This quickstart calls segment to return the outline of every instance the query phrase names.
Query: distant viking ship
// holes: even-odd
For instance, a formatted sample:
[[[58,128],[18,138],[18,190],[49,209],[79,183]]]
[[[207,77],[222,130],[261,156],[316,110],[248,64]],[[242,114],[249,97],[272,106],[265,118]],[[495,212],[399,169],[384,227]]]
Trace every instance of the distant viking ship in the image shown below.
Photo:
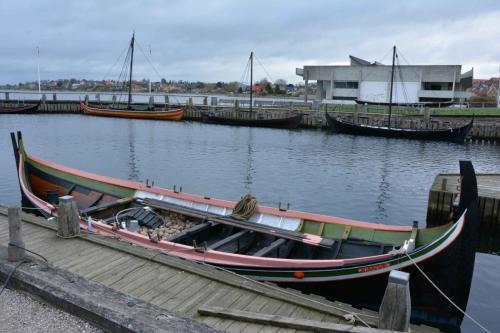
[[[133,61],[135,38],[135,33],[133,33],[129,49],[130,59],[128,87],[128,98],[126,107],[115,106],[112,103],[111,107],[105,106],[90,106],[80,101],[80,106],[84,114],[90,115],[112,117],[158,120],[169,120],[178,121],[182,119],[185,111],[185,107],[181,107],[172,109],[159,109],[155,108],[144,110],[139,110],[133,107],[132,102],[132,77]]]
[[[388,126],[376,126],[359,124],[342,120],[337,117],[334,117],[327,112],[325,114],[326,119],[330,127],[334,130],[338,132],[361,135],[378,136],[413,139],[424,140],[438,140],[445,141],[464,142],[473,125],[473,119],[465,125],[458,127],[452,127],[444,129],[418,129],[396,128],[391,125],[392,105],[415,105],[415,103],[409,103],[405,104],[397,103],[393,103],[393,90],[396,52],[396,48],[394,45],[393,52],[390,91],[390,99],[389,103],[383,103],[369,102],[357,100],[356,102],[360,104],[369,104],[388,105]],[[433,103],[416,103],[421,105],[432,106]],[[450,102],[438,103],[442,105]]]
[[[15,114],[32,113],[37,111],[40,105],[40,101],[36,104],[24,104],[4,103],[0,104],[0,114]]]
[[[250,66],[250,105],[249,110],[239,110],[235,112],[219,112],[207,111],[202,113],[202,121],[208,123],[212,123],[228,125],[259,127],[264,127],[281,128],[294,129],[298,127],[302,121],[303,115],[302,113],[289,112],[277,114],[256,112],[253,108],[253,93],[252,89],[253,85],[253,61],[254,55],[252,51],[249,58]]]

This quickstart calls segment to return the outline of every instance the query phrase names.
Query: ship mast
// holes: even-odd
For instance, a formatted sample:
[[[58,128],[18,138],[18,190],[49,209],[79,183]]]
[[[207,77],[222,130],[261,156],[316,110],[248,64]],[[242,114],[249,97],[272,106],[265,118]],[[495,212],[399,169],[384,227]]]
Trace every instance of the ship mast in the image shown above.
[[[129,84],[128,99],[127,108],[131,110],[132,94],[131,96],[132,88],[132,76],[133,62],[134,46],[135,36],[135,32],[134,32],[132,37],[130,46],[131,48],[130,70],[129,79]]]
[[[389,109],[388,126],[389,130],[391,127],[391,122],[392,104],[393,86],[394,80],[395,60],[396,50],[396,46],[393,46],[393,53],[392,62],[391,77],[390,94],[389,105]]]
[[[254,111],[253,110],[253,50],[250,55],[250,112]]]

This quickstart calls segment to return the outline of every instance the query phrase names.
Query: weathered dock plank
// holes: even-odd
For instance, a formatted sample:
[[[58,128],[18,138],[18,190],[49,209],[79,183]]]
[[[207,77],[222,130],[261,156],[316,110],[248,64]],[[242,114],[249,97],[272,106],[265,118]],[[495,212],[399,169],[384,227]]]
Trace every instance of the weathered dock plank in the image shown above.
[[[201,315],[197,310],[201,307],[216,306],[240,311],[251,310],[255,312],[279,316],[293,316],[304,319],[306,315],[310,318],[347,324],[343,316],[349,312],[321,298],[313,299],[300,293],[287,291],[272,285],[263,284],[207,265],[188,261],[166,255],[154,250],[138,247],[113,238],[99,236],[82,231],[76,239],[63,239],[54,236],[57,227],[53,222],[31,215],[23,214],[23,231],[38,239],[35,243],[25,238],[25,243],[28,249],[38,252],[55,265],[83,277],[137,298],[143,301],[167,310],[176,312],[204,322],[215,328],[236,332],[249,331],[265,331],[276,332],[296,328],[289,328],[269,324],[248,322],[244,320]],[[4,230],[6,226],[6,211],[0,207],[0,230]],[[0,246],[9,242],[4,232],[0,240]],[[378,318],[367,318],[371,325],[376,327]],[[416,332],[422,331],[418,325],[411,329]]]

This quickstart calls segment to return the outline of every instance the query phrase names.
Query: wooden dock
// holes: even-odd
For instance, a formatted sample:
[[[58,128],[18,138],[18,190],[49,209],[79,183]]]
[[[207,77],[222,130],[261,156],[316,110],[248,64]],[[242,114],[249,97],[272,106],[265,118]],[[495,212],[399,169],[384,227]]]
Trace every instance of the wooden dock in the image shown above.
[[[479,200],[480,236],[478,251],[486,253],[500,253],[500,174],[477,174]],[[460,178],[459,174],[440,174],[436,176],[429,193],[427,216],[427,226],[431,227],[446,223],[452,208],[453,203],[460,190]]]
[[[202,263],[197,263],[169,256],[158,251],[135,246],[115,238],[105,237],[82,231],[76,238],[64,239],[56,236],[57,226],[52,222],[40,217],[22,213],[22,231],[25,247],[45,257],[51,265],[136,298],[159,307],[202,322],[216,329],[231,332],[305,332],[309,331],[324,332],[389,332],[391,331],[368,328],[358,319],[353,327],[350,321],[353,313],[371,327],[378,327],[378,313],[372,311],[356,309],[342,303],[328,301],[321,297],[302,294],[294,290],[280,288],[270,284],[260,283]],[[0,246],[6,246],[9,241],[9,230],[7,222],[7,210],[0,207]],[[433,327],[411,325],[411,332],[437,332]]]

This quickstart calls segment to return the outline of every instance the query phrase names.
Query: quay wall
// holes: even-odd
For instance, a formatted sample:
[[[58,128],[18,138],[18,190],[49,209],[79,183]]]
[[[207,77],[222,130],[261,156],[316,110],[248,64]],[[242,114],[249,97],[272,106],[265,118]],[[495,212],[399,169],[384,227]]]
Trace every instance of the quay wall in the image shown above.
[[[431,115],[426,111],[419,114],[402,115],[398,114],[392,116],[392,122],[395,126],[415,129],[420,128],[447,128],[453,126],[459,126],[470,120],[470,117]],[[298,111],[304,114],[301,127],[313,129],[327,129],[327,124],[325,117],[325,112],[318,109],[312,109],[310,104],[292,102],[275,105],[271,105],[256,101],[256,108],[261,112],[283,113],[293,111]],[[474,141],[487,142],[500,142],[500,117],[490,116],[475,116],[474,124],[470,134],[470,139]],[[343,120],[352,121],[360,124],[380,126],[388,124],[387,114],[381,113],[363,112],[361,106],[348,108],[338,109],[328,110],[334,113]],[[209,104],[206,97],[201,104],[194,104],[190,97],[186,103],[187,109],[184,119],[200,121],[202,111],[218,111],[233,112],[242,105],[236,102],[235,105],[219,104],[213,101]],[[42,98],[38,113],[82,113],[80,108],[79,101],[63,100],[58,100],[54,97],[53,99]],[[109,105],[111,101],[90,100],[86,97],[86,101],[92,104]],[[157,107],[164,107],[167,103],[149,103]],[[2,99],[0,103],[11,103],[16,101]],[[37,103],[39,100],[26,100],[25,103]],[[147,105],[147,103],[136,103],[142,105]]]

